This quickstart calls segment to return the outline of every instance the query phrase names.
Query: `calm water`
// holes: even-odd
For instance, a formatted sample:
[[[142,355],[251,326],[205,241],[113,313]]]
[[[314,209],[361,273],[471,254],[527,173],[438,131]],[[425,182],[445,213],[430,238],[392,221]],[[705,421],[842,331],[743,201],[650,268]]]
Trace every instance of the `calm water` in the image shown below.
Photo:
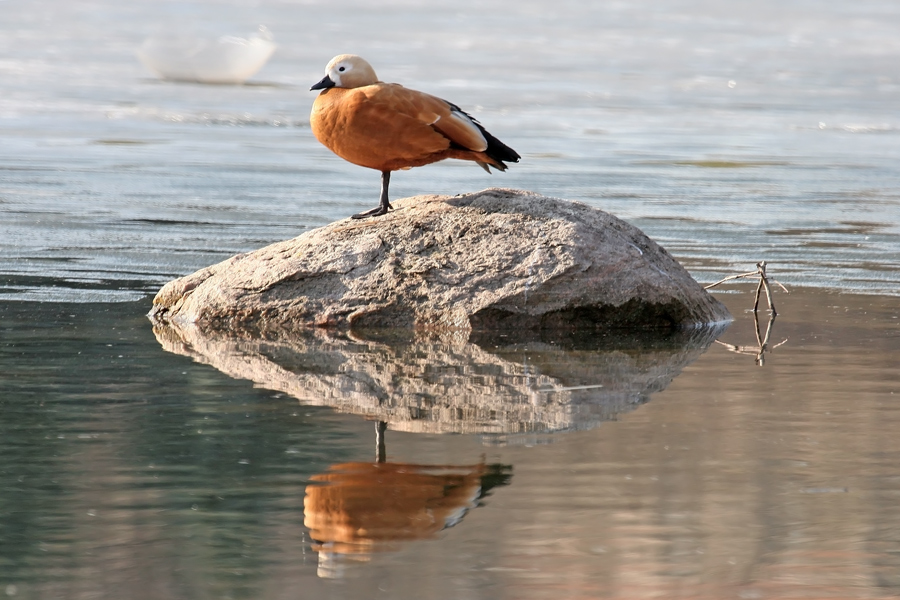
[[[80,304],[6,302],[0,306],[0,408],[0,581],[9,594],[27,598],[163,597],[170,598],[384,598],[806,597],[885,598],[900,596],[900,369],[900,302],[897,298],[797,292],[782,298],[762,368],[758,366],[748,292],[722,295],[739,319],[718,341],[650,341],[606,339],[575,345],[528,344],[505,347],[403,342],[342,341],[265,343],[181,340],[153,331],[143,315],[147,302]],[[381,441],[386,462],[378,465],[376,423],[359,415],[390,421]]]
[[[0,2],[0,549],[0,594],[21,598],[890,598],[900,596],[900,162],[900,5],[889,0],[724,2],[391,2],[37,2]],[[259,342],[154,329],[144,316],[159,285],[228,256],[286,238],[375,205],[379,176],[331,156],[309,133],[310,86],[333,55],[350,51],[368,57],[382,78],[434,93],[465,107],[524,158],[508,172],[489,177],[474,166],[448,163],[397,174],[391,184],[396,197],[507,186],[583,201],[627,219],[661,242],[704,283],[748,269],[762,258],[793,293],[776,295],[779,313],[760,361],[748,285],[720,294],[737,319],[726,332],[646,339],[623,337],[522,344],[329,337]],[[158,82],[138,63],[134,52],[146,37],[157,33],[244,34],[265,23],[280,46],[267,66],[246,86],[209,86]]]

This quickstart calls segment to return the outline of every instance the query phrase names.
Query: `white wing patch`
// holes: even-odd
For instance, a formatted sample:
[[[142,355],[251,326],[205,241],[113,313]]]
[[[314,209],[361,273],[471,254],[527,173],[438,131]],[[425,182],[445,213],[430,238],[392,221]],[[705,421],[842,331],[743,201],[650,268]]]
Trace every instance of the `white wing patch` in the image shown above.
[[[470,149],[476,151],[483,151],[487,149],[488,145],[487,141],[479,129],[466,114],[456,110],[451,110],[450,115],[454,119],[460,124],[481,142],[477,147],[473,145]]]

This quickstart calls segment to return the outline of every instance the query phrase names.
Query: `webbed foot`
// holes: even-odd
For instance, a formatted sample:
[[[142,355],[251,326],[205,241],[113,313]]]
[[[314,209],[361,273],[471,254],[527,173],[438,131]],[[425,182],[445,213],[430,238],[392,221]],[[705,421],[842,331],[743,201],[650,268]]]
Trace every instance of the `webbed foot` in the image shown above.
[[[374,217],[381,216],[388,213],[390,209],[393,210],[392,205],[388,203],[387,205],[380,205],[377,207],[361,213],[355,214],[350,217],[353,219],[361,219],[369,217]]]

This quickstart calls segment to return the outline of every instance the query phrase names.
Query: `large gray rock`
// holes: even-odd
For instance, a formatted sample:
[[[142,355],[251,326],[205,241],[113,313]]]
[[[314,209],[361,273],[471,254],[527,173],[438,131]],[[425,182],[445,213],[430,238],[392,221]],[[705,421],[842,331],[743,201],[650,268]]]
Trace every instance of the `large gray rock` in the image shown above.
[[[731,320],[728,310],[704,290],[673,257],[636,228],[604,212],[585,205],[515,190],[491,189],[459,197],[422,196],[395,201],[396,210],[384,217],[359,221],[343,220],[247,254],[241,254],[165,285],[156,296],[151,315],[155,320],[194,325],[204,329],[285,330],[308,326],[341,328],[395,327],[462,331],[613,328],[618,327],[683,327]]]

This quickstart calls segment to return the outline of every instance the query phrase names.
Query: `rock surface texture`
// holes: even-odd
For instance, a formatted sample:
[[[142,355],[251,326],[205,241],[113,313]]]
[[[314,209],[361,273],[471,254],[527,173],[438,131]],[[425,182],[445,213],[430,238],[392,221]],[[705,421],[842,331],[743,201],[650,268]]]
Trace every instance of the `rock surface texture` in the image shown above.
[[[361,221],[343,220],[246,254],[236,256],[165,285],[155,297],[152,319],[212,329],[282,330],[310,326],[340,328],[394,327],[458,331],[567,329],[575,330],[619,328],[684,327],[731,320],[728,310],[701,287],[672,256],[636,228],[600,210],[581,204],[515,190],[491,189],[458,197],[420,196],[394,202],[396,210],[383,217]]]

